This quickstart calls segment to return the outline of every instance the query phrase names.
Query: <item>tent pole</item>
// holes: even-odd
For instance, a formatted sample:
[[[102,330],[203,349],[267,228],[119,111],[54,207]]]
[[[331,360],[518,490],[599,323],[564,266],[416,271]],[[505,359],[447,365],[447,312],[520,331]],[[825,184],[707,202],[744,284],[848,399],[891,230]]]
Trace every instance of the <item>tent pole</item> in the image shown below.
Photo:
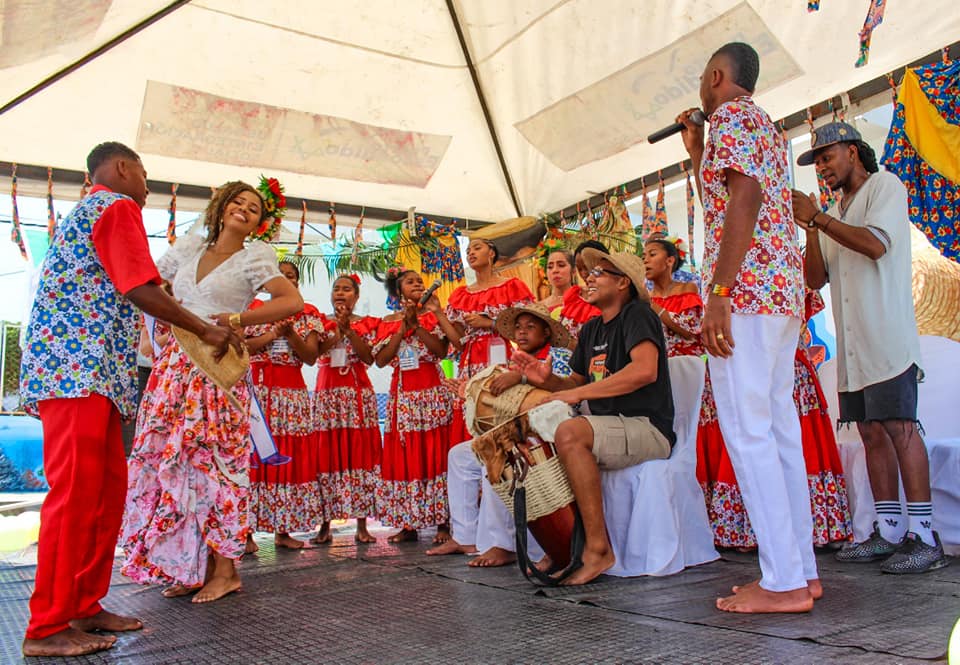
[[[79,59],[56,72],[34,86],[0,107],[0,115],[4,114],[75,71],[176,10],[190,2],[190,0],[176,0],[143,20],[129,28]]]
[[[480,82],[478,74],[468,48],[454,5],[454,0],[446,0],[446,4],[474,85],[475,91],[482,110],[497,157],[516,212],[519,217],[524,215],[514,187],[513,181],[508,169],[502,149]]]

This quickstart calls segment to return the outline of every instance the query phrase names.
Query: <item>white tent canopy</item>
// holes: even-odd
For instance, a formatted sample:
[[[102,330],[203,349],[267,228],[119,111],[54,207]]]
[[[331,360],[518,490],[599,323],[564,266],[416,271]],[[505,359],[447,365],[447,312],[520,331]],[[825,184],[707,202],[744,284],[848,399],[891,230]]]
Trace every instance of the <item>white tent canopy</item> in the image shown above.
[[[697,80],[708,54],[726,41],[747,40],[762,54],[758,101],[777,119],[898,68],[960,38],[960,16],[954,0],[889,3],[883,24],[874,33],[868,66],[855,68],[859,35],[869,3],[864,0],[823,0],[820,12],[807,13],[805,0],[452,0],[197,0],[181,5],[0,115],[0,160],[78,170],[93,143],[119,139],[140,151],[151,179],[208,186],[238,178],[254,181],[262,172],[280,178],[291,196],[400,210],[412,205],[434,214],[487,221],[552,211],[686,157],[677,138],[649,146],[643,137],[671,121],[679,110],[698,104]],[[0,5],[0,88],[4,104],[169,6],[156,0],[4,0]],[[457,18],[489,112],[491,132],[451,14]]]

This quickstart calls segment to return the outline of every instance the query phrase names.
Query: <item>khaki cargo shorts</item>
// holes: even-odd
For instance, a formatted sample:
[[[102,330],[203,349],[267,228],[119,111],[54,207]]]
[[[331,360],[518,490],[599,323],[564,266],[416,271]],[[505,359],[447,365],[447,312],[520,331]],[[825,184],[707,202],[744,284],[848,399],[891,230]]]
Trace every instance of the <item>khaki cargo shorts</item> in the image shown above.
[[[671,450],[669,440],[653,425],[647,417],[597,416],[582,416],[588,421],[594,432],[594,442],[592,451],[601,470],[613,470],[635,465],[649,460],[670,458]]]

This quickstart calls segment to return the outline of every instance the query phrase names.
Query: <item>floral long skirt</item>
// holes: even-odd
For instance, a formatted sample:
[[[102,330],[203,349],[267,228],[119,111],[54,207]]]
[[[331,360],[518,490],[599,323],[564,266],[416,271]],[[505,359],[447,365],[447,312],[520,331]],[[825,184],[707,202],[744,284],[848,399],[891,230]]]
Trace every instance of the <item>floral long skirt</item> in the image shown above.
[[[362,363],[356,363],[344,368],[336,368],[321,364],[314,396],[314,413],[318,458],[318,476],[323,498],[324,520],[373,517],[377,516],[377,489],[380,481],[382,446],[375,393]]]
[[[231,392],[241,406],[239,410],[228,401],[226,394],[196,368],[172,336],[156,362],[139,409],[134,447],[128,462],[128,489],[120,542],[126,555],[120,571],[138,583],[199,585],[204,581],[208,555],[212,551],[231,559],[241,558],[246,538],[251,529],[248,520],[250,442],[249,437],[249,393],[245,380],[237,384]]]
[[[308,392],[299,366],[255,363],[251,367],[256,395],[267,419],[269,428],[279,453],[291,458],[288,463],[279,466],[262,464],[251,470],[251,505],[254,515],[254,526],[257,531],[284,533],[311,531],[323,519],[324,507],[317,475],[319,466],[317,442],[317,434],[314,428],[312,399]]]
[[[447,501],[447,455],[451,446],[459,443],[450,436],[452,397],[450,391],[440,383],[439,372],[434,364],[422,364],[419,369],[406,371],[394,369],[388,409],[389,419],[385,430],[382,467],[382,480],[378,504],[381,522],[391,527],[415,529],[445,523],[449,520],[449,509]]]
[[[843,471],[826,401],[813,367],[799,349],[795,361],[794,399],[800,418],[803,452],[806,467],[813,520],[813,545],[821,546],[833,542],[847,540],[852,533],[852,523]],[[720,547],[753,548],[758,544],[741,496],[732,464],[726,450],[717,417],[711,382],[708,371],[705,384],[697,442],[697,476],[703,490],[716,545]]]

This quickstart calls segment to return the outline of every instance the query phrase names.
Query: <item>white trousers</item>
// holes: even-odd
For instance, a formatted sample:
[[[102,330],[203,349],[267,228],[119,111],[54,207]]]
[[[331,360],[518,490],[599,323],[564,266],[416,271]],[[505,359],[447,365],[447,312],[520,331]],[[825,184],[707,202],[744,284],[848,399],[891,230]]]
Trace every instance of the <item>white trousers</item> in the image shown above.
[[[762,588],[779,593],[806,587],[806,580],[818,578],[814,555],[810,496],[802,447],[800,423],[793,397],[794,379],[794,357],[798,342],[800,319],[784,316],[732,314],[731,331],[735,345],[733,356],[727,359],[708,357],[720,428],[758,544]]]
[[[498,547],[512,552],[516,549],[513,516],[500,498],[493,490],[483,471],[483,468],[467,441],[452,447],[448,454],[448,494],[451,517],[451,535],[459,544],[474,544],[481,553],[493,547]],[[532,536],[528,534],[528,555],[534,561],[539,561],[543,556],[543,552]]]

